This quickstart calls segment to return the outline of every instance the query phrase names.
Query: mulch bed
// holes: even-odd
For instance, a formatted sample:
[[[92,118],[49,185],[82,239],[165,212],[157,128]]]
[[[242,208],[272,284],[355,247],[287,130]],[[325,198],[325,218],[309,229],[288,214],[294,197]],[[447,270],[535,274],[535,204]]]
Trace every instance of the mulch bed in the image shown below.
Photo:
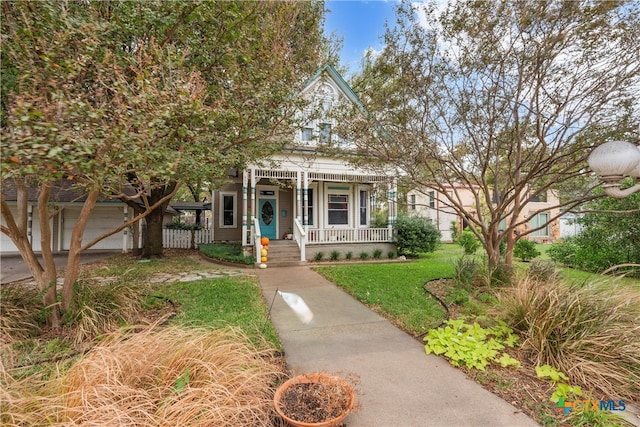
[[[311,383],[300,383],[291,385],[283,394],[280,403],[280,407],[283,413],[293,420],[309,423],[317,423],[331,420],[343,414],[349,407],[349,396],[341,386],[337,385],[309,382]]]

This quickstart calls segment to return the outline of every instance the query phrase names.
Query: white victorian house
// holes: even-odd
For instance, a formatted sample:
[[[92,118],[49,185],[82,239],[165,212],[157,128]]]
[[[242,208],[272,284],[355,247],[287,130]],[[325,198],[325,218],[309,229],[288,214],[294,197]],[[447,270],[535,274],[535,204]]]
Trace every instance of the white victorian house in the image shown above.
[[[247,252],[254,252],[259,262],[260,237],[267,237],[271,240],[297,246],[300,261],[313,259],[318,251],[328,255],[331,251],[350,252],[357,257],[361,252],[374,250],[393,251],[393,225],[396,214],[396,179],[394,171],[382,172],[357,168],[338,155],[323,154],[316,148],[337,138],[331,133],[336,124],[335,119],[321,115],[306,123],[292,139],[286,150],[258,164],[250,164],[243,170],[237,172],[228,185],[212,194],[213,241],[241,242]],[[340,102],[349,102],[362,105],[355,94],[335,69],[325,64],[306,84],[301,95],[326,109]],[[381,206],[388,210],[388,227],[372,228],[372,220],[376,209]],[[348,146],[348,141],[339,141],[342,147]]]

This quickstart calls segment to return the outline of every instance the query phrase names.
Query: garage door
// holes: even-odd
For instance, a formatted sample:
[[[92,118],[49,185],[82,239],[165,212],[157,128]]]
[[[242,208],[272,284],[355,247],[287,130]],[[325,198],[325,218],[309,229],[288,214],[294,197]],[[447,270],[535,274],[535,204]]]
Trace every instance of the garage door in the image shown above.
[[[83,244],[86,244],[98,236],[119,226],[124,220],[123,208],[116,206],[97,206],[94,210],[85,230],[83,238]],[[81,207],[66,207],[63,212],[63,250],[68,250],[70,246],[70,242],[73,229],[79,217]],[[89,249],[91,250],[121,250],[123,246],[123,230],[117,233],[104,239]]]
[[[41,239],[40,226],[39,224],[37,210],[33,209],[32,232],[32,247],[34,251],[38,252],[41,248]],[[0,233],[0,251],[3,253],[18,253],[18,250],[9,237],[3,233]],[[15,219],[17,220],[17,208],[11,205],[10,210]],[[4,220],[2,217],[2,225],[6,225]]]

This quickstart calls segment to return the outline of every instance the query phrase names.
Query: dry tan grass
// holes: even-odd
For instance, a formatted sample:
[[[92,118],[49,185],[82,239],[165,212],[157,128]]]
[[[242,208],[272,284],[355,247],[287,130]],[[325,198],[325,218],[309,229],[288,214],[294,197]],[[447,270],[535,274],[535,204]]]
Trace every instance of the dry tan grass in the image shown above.
[[[240,332],[228,329],[220,330],[169,328],[148,328],[140,332],[131,333],[121,330],[111,335],[55,381],[40,381],[16,382],[2,371],[2,422],[6,425],[30,425],[39,424],[62,425],[210,426],[273,426],[274,411],[272,401],[276,383],[284,377],[284,369],[268,348],[258,349]]]
[[[634,398],[640,394],[640,293],[627,287],[592,283],[581,286],[570,286],[562,283],[556,278],[540,281],[527,277],[518,281],[514,287],[501,293],[500,298],[507,322],[524,337],[523,349],[531,351],[538,365],[548,364],[568,374],[572,384],[586,386],[590,389],[600,390],[605,398]]]
[[[14,283],[2,285],[0,303],[0,344],[6,344],[11,342],[16,339],[23,339],[33,335],[39,328],[37,317],[38,313],[42,306],[37,289]]]

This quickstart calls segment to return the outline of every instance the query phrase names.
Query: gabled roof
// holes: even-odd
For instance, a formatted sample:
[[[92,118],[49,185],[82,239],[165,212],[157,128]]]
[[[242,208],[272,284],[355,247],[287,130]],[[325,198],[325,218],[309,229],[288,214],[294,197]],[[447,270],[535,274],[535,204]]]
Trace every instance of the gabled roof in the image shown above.
[[[303,86],[306,89],[313,83],[324,75],[330,78],[348,98],[351,101],[363,109],[365,108],[363,103],[334,67],[327,63],[320,67],[312,77],[307,80]]]

